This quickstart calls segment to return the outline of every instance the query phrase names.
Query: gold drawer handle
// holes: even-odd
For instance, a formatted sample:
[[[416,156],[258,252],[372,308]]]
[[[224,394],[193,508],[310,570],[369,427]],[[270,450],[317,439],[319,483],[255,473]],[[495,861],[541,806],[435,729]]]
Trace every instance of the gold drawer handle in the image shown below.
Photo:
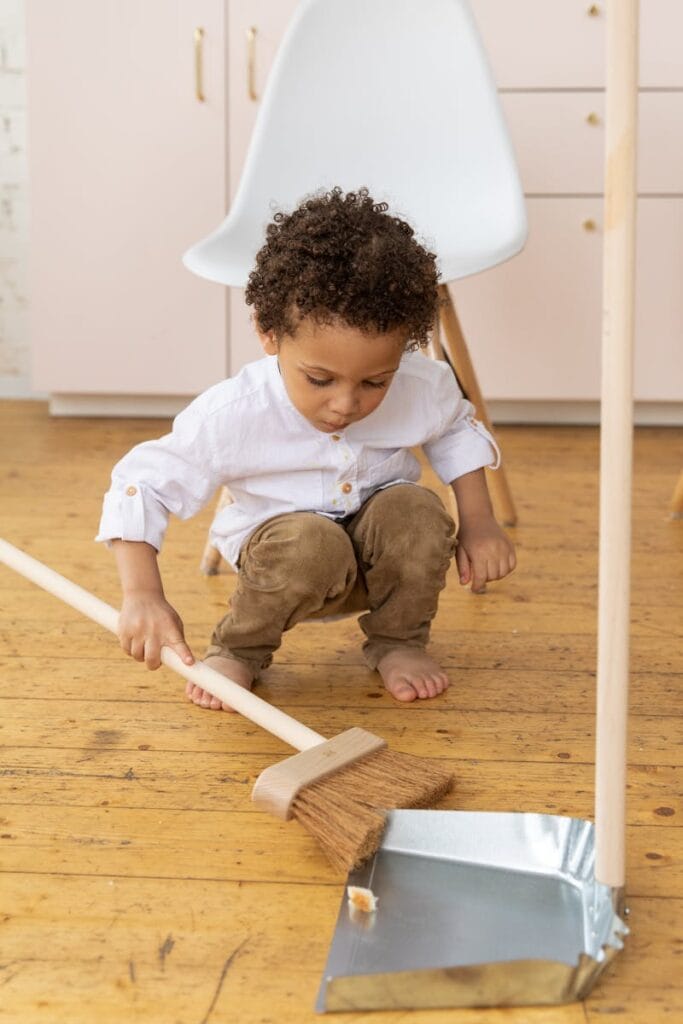
[[[248,29],[246,34],[247,40],[247,88],[249,99],[256,102],[259,98],[255,87],[255,65],[256,43],[257,28],[252,26]]]
[[[601,121],[599,114],[595,112],[590,112],[586,118],[586,122],[590,125],[600,125]]]
[[[587,232],[593,232],[597,231],[598,226],[595,220],[591,218],[586,218],[582,223],[583,229]]]
[[[203,45],[204,29],[198,26],[194,31],[195,78],[195,95],[198,102],[205,102],[206,98],[203,91]]]

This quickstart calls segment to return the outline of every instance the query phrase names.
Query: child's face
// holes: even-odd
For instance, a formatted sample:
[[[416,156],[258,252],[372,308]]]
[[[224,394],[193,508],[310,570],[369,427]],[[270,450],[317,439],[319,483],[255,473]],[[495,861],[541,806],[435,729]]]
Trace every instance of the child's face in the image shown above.
[[[319,325],[309,318],[301,321],[295,335],[278,342],[273,335],[258,335],[267,354],[278,355],[280,370],[290,399],[298,411],[318,430],[325,433],[335,433],[366,417],[380,405],[386,395],[405,349],[406,341],[405,331],[399,330],[382,334],[366,333],[343,324]]]

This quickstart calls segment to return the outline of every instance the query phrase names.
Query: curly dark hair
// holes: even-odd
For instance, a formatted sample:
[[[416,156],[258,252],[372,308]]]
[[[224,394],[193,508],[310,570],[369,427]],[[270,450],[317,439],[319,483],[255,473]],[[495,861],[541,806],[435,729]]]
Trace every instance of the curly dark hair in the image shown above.
[[[254,306],[256,323],[263,333],[272,331],[278,339],[295,333],[301,318],[311,317],[318,325],[340,322],[363,331],[383,333],[406,328],[406,348],[426,347],[438,306],[436,256],[419,244],[411,227],[401,218],[387,214],[388,204],[375,202],[365,187],[346,194],[337,186],[330,191],[309,194],[291,214],[277,212],[266,230],[266,242],[259,251],[245,291],[246,304]]]

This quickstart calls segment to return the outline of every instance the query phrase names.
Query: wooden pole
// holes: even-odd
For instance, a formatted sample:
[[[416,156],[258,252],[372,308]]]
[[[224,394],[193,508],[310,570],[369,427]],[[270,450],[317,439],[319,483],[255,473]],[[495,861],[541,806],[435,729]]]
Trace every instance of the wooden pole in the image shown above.
[[[621,889],[625,881],[625,819],[630,603],[632,433],[636,188],[636,137],[638,58],[638,0],[609,0],[606,6],[607,28],[606,152],[601,411],[600,534],[598,630],[596,786],[596,879],[610,886]]]

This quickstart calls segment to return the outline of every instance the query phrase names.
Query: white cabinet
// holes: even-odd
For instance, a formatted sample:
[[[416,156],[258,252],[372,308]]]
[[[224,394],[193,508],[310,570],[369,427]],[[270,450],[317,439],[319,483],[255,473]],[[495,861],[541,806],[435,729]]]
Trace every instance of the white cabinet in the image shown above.
[[[511,261],[480,276],[455,283],[453,292],[484,392],[498,418],[534,418],[534,402],[539,408],[538,418],[575,418],[584,416],[576,402],[589,408],[588,419],[595,415],[600,391],[600,350],[602,319],[602,268],[605,40],[605,3],[576,0],[514,0],[470,0],[493,67],[519,163],[529,213],[530,233],[525,250]],[[640,403],[660,403],[661,416],[672,415],[666,403],[676,404],[673,417],[679,420],[683,411],[683,304],[678,283],[683,275],[683,53],[678,42],[683,30],[683,7],[678,0],[641,0],[636,322],[634,392]],[[656,422],[659,413],[650,406],[645,415]]]
[[[235,191],[268,70],[297,0],[122,0],[27,0],[31,206],[31,338],[34,389],[51,393],[53,412],[165,412],[180,407],[184,401],[260,354],[242,295],[196,277],[181,265],[182,253],[222,221]]]
[[[223,1],[209,0],[27,0],[31,233],[31,338],[34,388],[62,398],[72,394],[158,396],[195,394],[227,373],[227,305],[224,291],[199,280],[181,265],[181,253],[223,217],[227,204],[226,145],[225,18]],[[196,55],[202,62],[204,102],[197,98]],[[203,27],[202,54],[195,54],[195,28]]]

